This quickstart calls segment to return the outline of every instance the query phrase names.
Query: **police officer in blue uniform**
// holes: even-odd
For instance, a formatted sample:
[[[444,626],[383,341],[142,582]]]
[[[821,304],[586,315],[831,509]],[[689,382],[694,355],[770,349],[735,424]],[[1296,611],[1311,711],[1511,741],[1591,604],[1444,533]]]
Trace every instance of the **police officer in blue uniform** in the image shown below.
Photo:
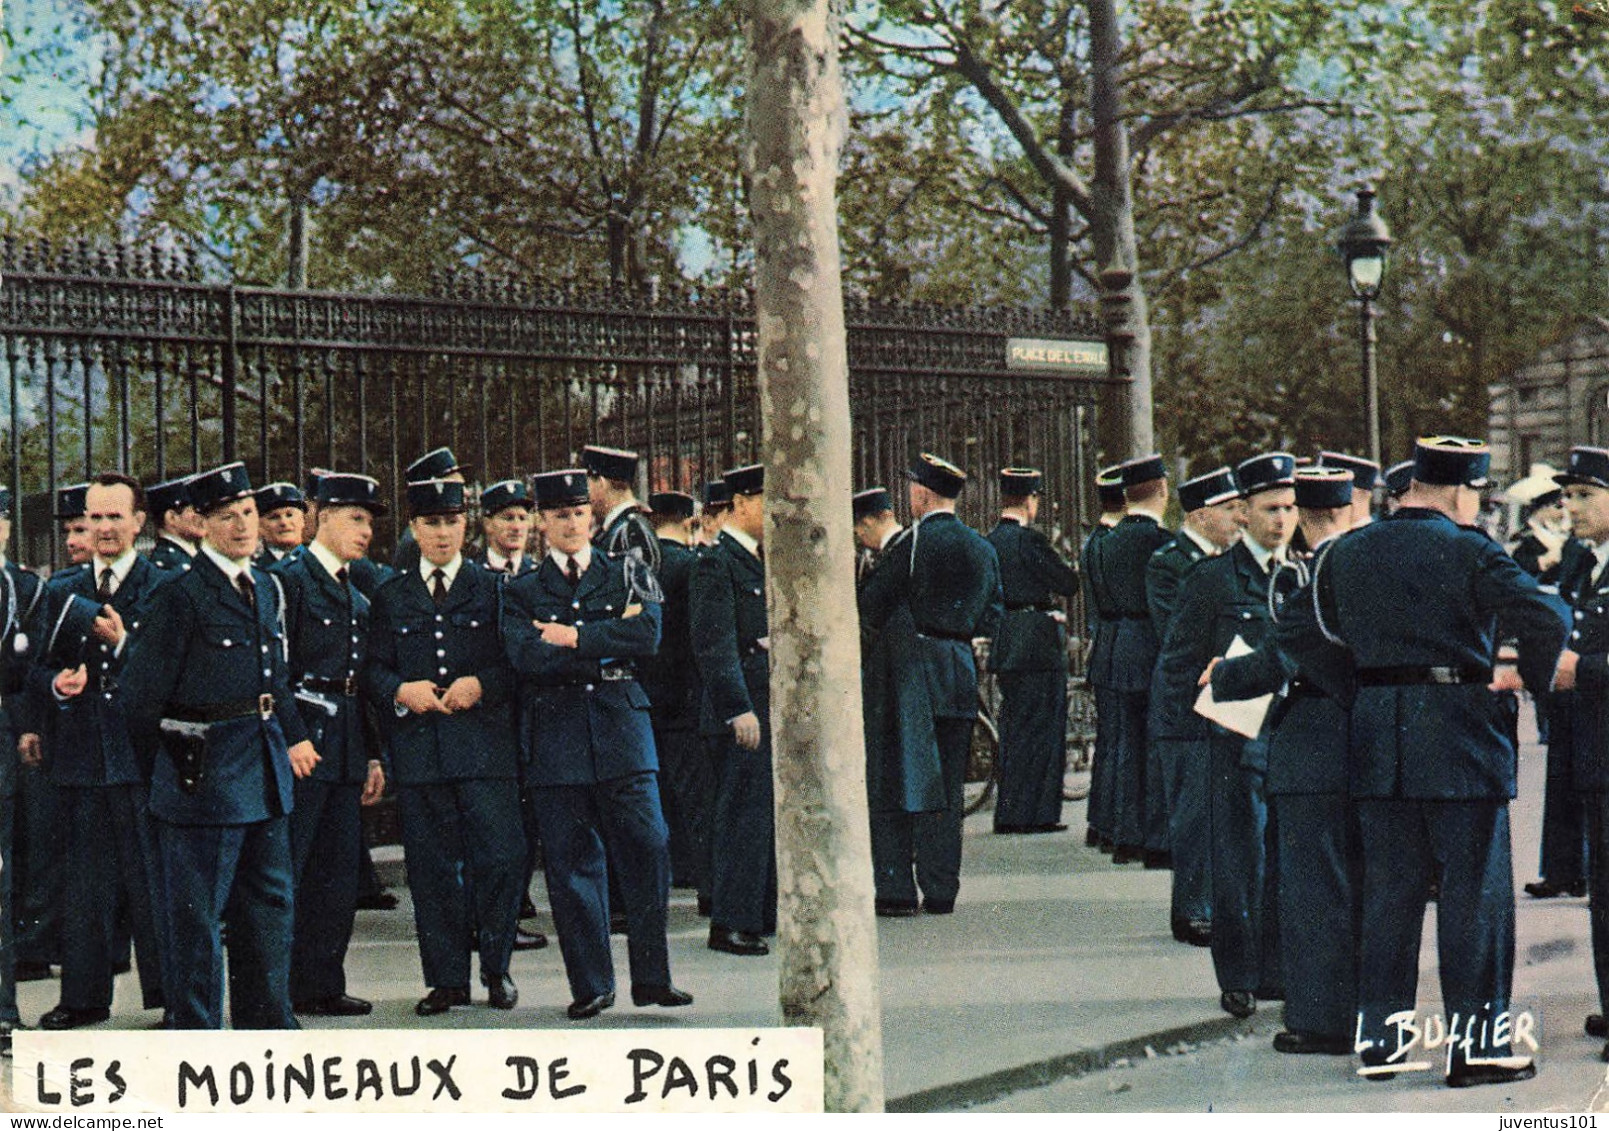
[[[598,523],[598,532],[593,542],[597,547],[612,555],[634,552],[656,573],[660,564],[660,549],[658,541],[633,490],[640,458],[637,452],[591,445],[582,450],[582,462],[588,476],[591,504]]]
[[[14,859],[13,894],[17,913],[16,972],[18,982],[49,979],[53,962],[60,962],[66,835],[59,792],[45,767],[42,734],[48,707],[53,714],[54,702],[47,689],[36,688],[26,677],[28,665],[23,663],[24,685],[8,706],[18,734],[18,749],[22,764],[19,785],[18,824],[18,852]],[[52,512],[59,523],[66,561],[43,584],[60,587],[84,570],[92,552],[84,504],[88,484],[79,483],[56,489]],[[36,655],[51,626],[44,623],[44,586],[38,587],[31,601],[32,611],[20,630],[29,642],[29,657]]]
[[[1245,536],[1225,553],[1198,563],[1184,578],[1158,662],[1169,728],[1178,733],[1195,702],[1199,680],[1213,659],[1224,656],[1236,638],[1254,648],[1261,640],[1270,620],[1269,577],[1285,558],[1286,546],[1295,530],[1295,458],[1287,453],[1269,453],[1244,461],[1235,468],[1235,479],[1243,495]],[[1265,746],[1212,723],[1205,751],[1209,775],[1209,829],[1212,848],[1212,910],[1211,949],[1222,1009],[1239,1018],[1255,1013],[1257,997],[1275,998],[1281,995],[1276,908],[1268,891],[1271,833],[1264,790]]]
[[[1122,521],[1126,512],[1120,465],[1101,469],[1095,481],[1101,515],[1082,545],[1079,560],[1086,615],[1085,636],[1089,646],[1086,658],[1086,681],[1092,690],[1096,709],[1096,729],[1087,813],[1086,845],[1110,852],[1116,848],[1112,833],[1116,826],[1112,781],[1117,721],[1119,714],[1111,669],[1113,629],[1119,616],[1112,607],[1102,608],[1092,582],[1094,546]]]
[[[776,885],[768,657],[769,637],[762,544],[764,529],[764,466],[754,465],[728,471],[723,477],[733,496],[719,539],[695,564],[690,588],[692,644],[703,687],[699,731],[719,749],[717,791],[713,810],[710,949],[743,956],[764,955],[769,949],[762,936],[775,930]]]
[[[470,1002],[470,950],[478,948],[482,978],[492,1008],[513,1009],[519,996],[509,973],[526,856],[519,806],[511,673],[498,631],[501,581],[462,556],[466,528],[464,484],[454,480],[431,480],[408,485],[407,499],[420,561],[381,586],[372,603],[369,658],[362,681],[382,720],[389,743],[390,769],[401,809],[404,847],[427,994],[415,1007],[420,1016],[431,1016]]]
[[[1072,596],[1078,585],[1077,574],[1033,524],[1038,514],[1042,474],[1036,469],[1007,468],[1000,471],[1001,520],[986,538],[998,556],[1004,611],[989,647],[989,669],[997,674],[1000,691],[999,791],[994,816],[995,833],[1040,833],[1061,831],[1062,781],[1065,769],[1067,701],[1066,639],[1064,599]]]
[[[296,1013],[321,1016],[360,1016],[371,1012],[371,1002],[347,994],[344,961],[354,926],[362,845],[361,807],[379,801],[386,782],[378,750],[371,750],[357,681],[365,663],[369,626],[369,601],[350,584],[349,565],[365,555],[372,538],[374,517],[385,513],[377,481],[366,476],[330,472],[318,482],[319,534],[304,552],[283,559],[272,569],[285,591],[290,671],[297,708],[321,760],[309,776],[296,780],[290,830],[295,883],[295,927],[291,974],[292,1000]]]
[[[906,792],[904,811],[890,814],[888,847],[877,855],[886,869],[875,878],[880,899],[911,906],[920,890],[923,910],[932,914],[952,914],[958,894],[962,861],[965,767],[977,714],[977,674],[972,641],[993,636],[1004,610],[998,556],[988,541],[959,521],[954,509],[968,477],[959,467],[930,453],[920,453],[908,471],[908,500],[915,520],[910,534],[890,546],[890,588],[898,590],[887,612],[871,614],[878,629],[908,614],[913,632],[907,662],[894,662],[894,677],[926,690],[925,704],[915,695],[899,704],[900,766]],[[904,633],[891,630],[891,647]]]
[[[1353,475],[1350,525],[1354,528],[1373,522],[1373,507],[1374,493],[1382,479],[1382,470],[1379,464],[1367,458],[1330,450],[1321,450],[1318,459],[1318,466],[1348,471]]]
[[[1090,675],[1098,690],[1106,690],[1097,707],[1106,709],[1111,768],[1106,780],[1112,827],[1106,831],[1115,842],[1114,863],[1140,862],[1144,857],[1146,797],[1149,790],[1161,789],[1161,782],[1146,782],[1147,751],[1146,730],[1152,674],[1157,660],[1158,643],[1147,606],[1145,569],[1151,555],[1170,538],[1161,521],[1168,497],[1165,462],[1157,454],[1119,464],[1128,513],[1110,533],[1092,546],[1088,568],[1097,610],[1110,627],[1109,653]]]
[[[170,1029],[222,1029],[223,967],[222,924],[228,917],[231,1021],[235,1029],[297,1029],[290,996],[290,962],[293,933],[293,885],[289,817],[293,802],[293,778],[309,775],[319,759],[292,698],[287,666],[282,589],[270,575],[250,565],[259,537],[251,486],[244,465],[236,462],[195,476],[190,485],[192,501],[203,517],[205,539],[190,571],[153,588],[141,609],[121,676],[130,732],[151,769],[150,808],[156,824],[165,894],[164,936]]]
[[[532,497],[524,479],[508,479],[493,484],[481,491],[480,506],[483,547],[470,558],[477,564],[506,580],[534,571],[540,563],[527,551],[532,527]]]
[[[146,503],[157,531],[156,538],[149,557],[152,564],[169,573],[182,573],[188,569],[199,548],[201,533],[200,517],[190,500],[187,486],[190,476],[158,482],[145,489]]]
[[[1275,1035],[1272,1046],[1281,1053],[1351,1055],[1356,1014],[1357,952],[1361,859],[1347,780],[1348,716],[1346,709],[1288,659],[1270,634],[1249,654],[1213,664],[1211,678],[1214,697],[1223,701],[1281,694],[1269,711],[1264,734],[1267,745],[1266,792],[1278,838],[1276,890],[1285,993],[1284,1030]],[[1297,471],[1295,490],[1301,528],[1308,544],[1320,554],[1331,540],[1348,532],[1355,522],[1352,470],[1320,467]],[[1293,559],[1271,583],[1271,593],[1288,595],[1307,582],[1308,562]],[[1330,662],[1345,664],[1332,645]]]
[[[275,482],[258,489],[254,496],[258,512],[262,543],[253,563],[264,569],[298,556],[305,551],[305,527],[309,508],[307,499],[300,488],[290,482]]]
[[[614,1005],[615,983],[609,938],[610,903],[605,844],[618,870],[626,920],[634,1005],[689,1006],[693,998],[673,985],[669,968],[666,926],[670,873],[667,830],[660,807],[649,699],[637,677],[636,665],[655,652],[661,632],[660,592],[651,572],[634,555],[608,556],[590,544],[591,513],[585,470],[572,469],[536,476],[534,484],[548,542],[548,554],[536,571],[510,583],[505,590],[504,633],[511,662],[519,675],[526,762],[542,839],[548,890],[572,994],[567,1014],[572,1021],[590,1018]]]
[[[1171,927],[1176,940],[1198,946],[1210,945],[1211,913],[1210,760],[1206,749],[1211,736],[1206,720],[1191,711],[1167,709],[1167,689],[1161,685],[1160,664],[1153,674],[1147,729],[1148,746],[1163,786],[1162,809],[1166,830],[1165,841],[1172,870]],[[1146,599],[1157,640],[1164,640],[1183,578],[1200,562],[1223,553],[1239,536],[1239,488],[1230,469],[1224,467],[1181,483],[1178,494],[1185,521],[1171,539],[1153,553],[1146,566]]]
[[[1548,757],[1551,769],[1556,751],[1571,768],[1571,786],[1584,805],[1590,860],[1609,861],[1609,820],[1605,820],[1609,799],[1609,574],[1602,566],[1609,557],[1609,451],[1592,447],[1572,448],[1564,473],[1557,477],[1565,492],[1565,503],[1581,550],[1566,556],[1559,569],[1559,594],[1569,605],[1572,625],[1560,665],[1558,688],[1552,696],[1553,727]],[[1609,867],[1591,868],[1590,922],[1595,970],[1601,1003],[1609,1001]],[[1588,1035],[1605,1038],[1603,1012],[1587,1017]],[[1603,1056],[1609,1060],[1609,1045],[1605,1045]]]
[[[140,970],[144,1007],[162,1008],[161,945],[152,910],[162,901],[146,788],[150,767],[137,756],[124,712],[131,707],[121,675],[130,639],[143,619],[140,603],[169,576],[133,550],[144,520],[144,496],[137,482],[119,473],[105,473],[92,480],[85,493],[94,550],[90,568],[47,590],[42,621],[54,632],[76,608],[99,608],[87,647],[67,657],[40,656],[30,676],[41,704],[50,779],[60,792],[68,836],[60,1003],[40,1019],[41,1028],[61,1030],[107,1019],[113,992],[113,936],[119,895],[128,909]]]
[[[1566,630],[1557,612],[1502,547],[1473,526],[1490,462],[1490,450],[1479,441],[1434,436],[1417,442],[1411,483],[1394,515],[1337,540],[1315,562],[1313,584],[1287,602],[1277,630],[1279,645],[1330,692],[1345,701],[1349,684],[1309,661],[1321,644],[1347,648],[1356,695],[1350,719],[1350,789],[1357,807],[1365,867],[1357,1031],[1366,1072],[1390,1073],[1397,1043],[1388,1016],[1414,1007],[1423,914],[1430,883],[1440,874],[1437,920],[1443,1000],[1471,1040],[1453,1045],[1447,1082],[1454,1086],[1509,1082],[1535,1074],[1530,1060],[1510,1057],[1506,1026],[1496,1024],[1509,1008],[1514,948],[1514,913],[1508,806],[1516,785],[1509,714],[1495,690],[1550,686]],[[1518,668],[1494,670],[1497,621],[1517,640]]]
[[[9,488],[0,486],[0,1055],[10,1054],[11,1034],[20,1024],[16,998],[15,966],[17,951],[13,897],[17,867],[16,808],[19,767],[16,738],[18,734],[12,714],[25,681],[29,641],[25,626],[41,593],[40,579],[7,558],[6,553],[10,541],[12,500]]]
[[[652,702],[651,713],[660,766],[659,779],[662,807],[669,827],[673,886],[701,888],[709,855],[710,811],[715,782],[697,730],[701,695],[691,640],[691,577],[697,557],[690,544],[696,504],[687,493],[668,491],[649,495],[650,520],[659,544],[661,564],[657,577],[663,592],[661,641],[656,654],[639,662],[640,679]]]
[[[404,482],[408,485],[435,480],[466,482],[469,468],[461,464],[450,447],[442,446],[431,450],[413,461],[403,471]],[[404,573],[419,567],[419,552],[411,525],[402,529],[389,567],[393,572]],[[391,574],[377,575],[373,577],[375,588]],[[372,588],[364,592],[372,600],[374,593]],[[359,575],[361,591],[363,576],[367,570],[362,570]]]

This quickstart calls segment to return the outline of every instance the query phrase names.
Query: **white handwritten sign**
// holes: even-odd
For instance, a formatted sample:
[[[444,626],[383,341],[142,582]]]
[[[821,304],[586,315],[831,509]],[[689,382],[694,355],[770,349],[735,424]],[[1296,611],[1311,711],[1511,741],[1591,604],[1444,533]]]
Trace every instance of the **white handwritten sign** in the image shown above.
[[[819,1029],[379,1031],[73,1032],[18,1031],[14,1037],[13,1098],[19,1110],[58,1112],[348,1112],[361,1113],[506,1112],[821,1112],[823,1104],[823,1044]]]

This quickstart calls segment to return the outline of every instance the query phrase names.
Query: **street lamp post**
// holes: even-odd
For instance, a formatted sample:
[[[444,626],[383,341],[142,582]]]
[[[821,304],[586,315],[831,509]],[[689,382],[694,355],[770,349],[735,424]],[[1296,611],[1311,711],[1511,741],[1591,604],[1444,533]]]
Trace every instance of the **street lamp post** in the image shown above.
[[[1376,192],[1372,186],[1366,185],[1356,190],[1357,213],[1342,230],[1337,242],[1337,247],[1345,262],[1352,292],[1359,301],[1364,411],[1370,458],[1377,464],[1382,464],[1381,449],[1379,395],[1376,356],[1377,335],[1375,325],[1374,300],[1378,297],[1392,240],[1386,224],[1374,211]]]

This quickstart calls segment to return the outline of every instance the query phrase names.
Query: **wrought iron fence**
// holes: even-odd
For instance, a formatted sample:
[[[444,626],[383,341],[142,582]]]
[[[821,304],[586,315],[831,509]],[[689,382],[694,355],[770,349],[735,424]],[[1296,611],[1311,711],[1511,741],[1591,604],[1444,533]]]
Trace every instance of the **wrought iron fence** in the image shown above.
[[[153,481],[230,459],[244,459],[255,481],[301,480],[311,465],[373,474],[397,501],[403,466],[436,444],[449,444],[483,482],[573,463],[586,442],[632,447],[645,454],[647,489],[691,489],[728,467],[755,460],[761,448],[752,309],[748,294],[555,288],[481,275],[443,275],[430,295],[337,294],[240,286],[203,278],[192,255],[154,247],[56,247],[7,241],[0,251],[0,355],[8,404],[0,420],[13,496],[21,501],[18,557],[54,562],[57,532],[48,515],[53,487],[113,467]],[[857,483],[894,483],[916,450],[934,450],[971,471],[977,486],[963,497],[963,517],[982,525],[998,503],[994,471],[1005,465],[1037,465],[1047,472],[1042,522],[1073,548],[1084,521],[1097,377],[1022,373],[1007,369],[1006,340],[1013,338],[1100,338],[1099,324],[1089,313],[851,303],[846,309]],[[391,531],[380,530],[374,544],[389,547]]]

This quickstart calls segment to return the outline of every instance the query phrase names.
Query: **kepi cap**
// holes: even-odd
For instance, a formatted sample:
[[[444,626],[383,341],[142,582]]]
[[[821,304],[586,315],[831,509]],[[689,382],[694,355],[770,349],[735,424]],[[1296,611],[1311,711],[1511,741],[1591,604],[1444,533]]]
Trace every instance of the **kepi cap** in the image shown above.
[[[635,478],[640,456],[633,451],[590,445],[583,448],[581,462],[587,473],[610,480],[628,482]]]
[[[191,503],[189,492],[189,482],[191,477],[186,476],[156,483],[144,488],[147,512],[159,521],[168,510],[181,510]]]
[[[587,481],[588,471],[583,468],[572,468],[538,474],[533,477],[533,487],[537,508],[545,510],[558,509],[589,504],[590,498]]]
[[[1447,436],[1420,437],[1415,445],[1413,479],[1423,484],[1479,488],[1487,486],[1491,459],[1490,449],[1485,442],[1477,439]]]
[[[314,499],[323,507],[346,506],[356,506],[364,508],[377,515],[385,514],[389,508],[380,499],[380,488],[378,482],[369,476],[349,473],[322,472],[316,484]]]
[[[467,472],[466,468],[460,465],[450,447],[442,446],[428,452],[408,465],[404,473],[405,481],[409,484],[440,479],[456,472],[461,474]]]
[[[481,492],[480,499],[481,513],[483,517],[490,517],[510,507],[519,506],[529,509],[534,505],[531,492],[523,479],[515,478],[501,481],[488,486]]]
[[[263,487],[253,492],[259,514],[266,514],[274,510],[289,506],[297,507],[305,512],[307,508],[306,498],[300,489],[290,482],[276,482]]]
[[[1240,490],[1233,471],[1226,466],[1190,479],[1178,487],[1178,496],[1182,510],[1187,514],[1206,506],[1219,504],[1239,497]]]
[[[53,517],[60,521],[82,518],[87,512],[87,483],[78,483],[57,488],[54,501]]]
[[[856,493],[852,498],[852,516],[855,521],[871,516],[894,510],[892,496],[885,487],[877,486]]]
[[[757,463],[726,471],[722,477],[732,495],[759,495],[764,493],[765,466]]]
[[[689,494],[676,491],[655,492],[648,496],[648,508],[653,515],[676,520],[684,520],[692,518],[695,512],[695,499]]]
[[[1357,490],[1372,491],[1381,478],[1381,466],[1369,459],[1344,453],[1329,451],[1320,451],[1318,464],[1323,467],[1344,469],[1353,473],[1354,486]]]
[[[1394,497],[1399,497],[1406,492],[1413,478],[1414,460],[1407,460],[1391,466],[1385,473],[1383,477],[1387,493]]]
[[[1166,463],[1160,453],[1136,458],[1117,465],[1124,489],[1132,488],[1167,477]]]
[[[1000,470],[1000,491],[1002,495],[1020,497],[1024,497],[1041,493],[1043,473],[1037,469],[1021,468],[1005,468]]]
[[[240,461],[198,473],[189,480],[189,499],[199,512],[206,514],[244,498],[252,497],[253,491],[245,465]]]
[[[1296,461],[1292,454],[1284,452],[1258,454],[1242,462],[1235,468],[1235,477],[1243,496],[1249,498],[1254,495],[1269,490],[1294,486],[1296,479]]]
[[[1099,502],[1102,510],[1113,510],[1122,509],[1125,503],[1121,466],[1114,465],[1098,472],[1096,479],[1096,485]]]
[[[1609,488],[1609,449],[1577,445],[1570,450],[1564,471],[1554,476],[1555,481],[1560,487],[1575,484]]]
[[[907,478],[926,487],[942,497],[950,499],[958,498],[967,481],[966,473],[952,463],[925,451],[916,458],[907,472]]]
[[[1352,493],[1356,485],[1355,473],[1349,468],[1319,466],[1314,468],[1298,470],[1295,477],[1296,504],[1301,509],[1320,510],[1350,508],[1352,501]]]
[[[466,509],[464,483],[454,480],[430,479],[407,484],[406,498],[410,516],[417,517],[429,515],[463,513]]]

